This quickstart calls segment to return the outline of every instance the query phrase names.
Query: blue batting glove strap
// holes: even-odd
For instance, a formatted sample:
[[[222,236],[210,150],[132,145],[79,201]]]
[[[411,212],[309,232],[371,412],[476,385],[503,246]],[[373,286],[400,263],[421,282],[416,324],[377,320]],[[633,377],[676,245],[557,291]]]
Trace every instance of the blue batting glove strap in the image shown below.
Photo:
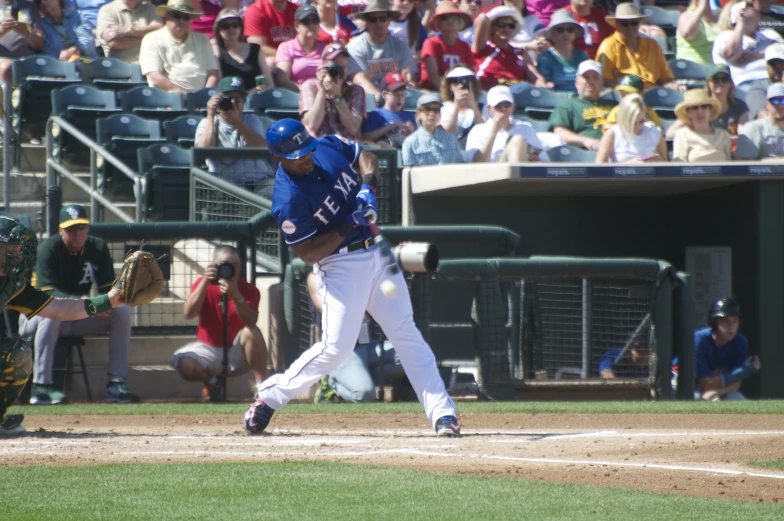
[[[736,382],[747,378],[759,372],[759,370],[752,363],[748,363],[733,370],[721,373],[722,387],[726,387]]]
[[[355,226],[363,226],[368,227],[372,223],[377,220],[377,213],[374,208],[370,207],[366,207],[355,211],[349,217],[349,223]]]
[[[371,186],[366,184],[362,184],[361,188],[356,197],[357,204],[364,207],[372,207],[374,210],[378,208],[378,204],[373,190]]]

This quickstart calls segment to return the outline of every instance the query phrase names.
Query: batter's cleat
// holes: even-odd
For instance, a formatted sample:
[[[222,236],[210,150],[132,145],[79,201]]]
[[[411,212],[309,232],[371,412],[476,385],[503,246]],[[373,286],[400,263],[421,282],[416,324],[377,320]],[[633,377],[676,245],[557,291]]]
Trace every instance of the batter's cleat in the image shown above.
[[[106,386],[104,396],[105,402],[116,403],[139,403],[140,400],[139,396],[129,390],[127,386],[124,382],[109,382]]]
[[[250,406],[245,415],[244,423],[244,427],[247,433],[251,435],[257,435],[262,434],[268,425],[275,411],[275,410],[265,404],[263,400],[258,397]]]
[[[437,420],[435,428],[438,437],[460,437],[460,429],[457,418],[453,416],[443,416]]]
[[[20,414],[15,415],[8,415],[4,417],[2,422],[0,422],[0,437],[17,435],[22,433],[26,430],[22,423],[24,415]]]
[[[328,404],[332,403],[336,393],[329,384],[328,380],[328,376],[325,375],[321,380],[319,389],[316,392],[314,396],[314,404]]]
[[[63,404],[67,402],[67,399],[64,393],[52,385],[33,384],[31,390],[31,397],[29,403],[33,405],[50,405]]]

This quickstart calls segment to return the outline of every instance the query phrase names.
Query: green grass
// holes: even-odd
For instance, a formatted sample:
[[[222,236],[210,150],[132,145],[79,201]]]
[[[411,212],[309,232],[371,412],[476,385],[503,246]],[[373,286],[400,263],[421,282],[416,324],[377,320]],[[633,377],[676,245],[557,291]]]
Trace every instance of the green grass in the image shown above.
[[[784,459],[776,459],[778,460],[764,461],[754,461],[748,462],[748,465],[754,466],[765,469],[770,470],[784,471]]]
[[[495,478],[446,474],[325,462],[265,463],[223,464],[111,465],[89,467],[44,467],[0,468],[0,481],[3,485],[2,517],[4,521],[33,519],[60,520],[221,520],[346,521],[423,520],[427,521],[494,520],[644,521],[702,519],[713,521],[748,519],[758,521],[782,519],[782,508],[769,504],[730,500],[720,500],[580,485],[566,485]]]
[[[747,401],[707,402],[702,401],[690,402],[468,402],[458,402],[457,407],[459,413],[520,413],[537,414],[550,413],[573,414],[784,414],[784,400],[752,400]],[[80,404],[56,406],[14,406],[9,412],[13,414],[22,413],[28,415],[44,414],[63,415],[86,414],[109,415],[171,415],[242,414],[250,403],[202,404],[143,403],[126,405],[110,404]],[[423,408],[417,403],[405,403],[337,404],[333,405],[291,404],[281,410],[280,414],[294,413],[299,414],[361,413],[376,414],[421,413]]]

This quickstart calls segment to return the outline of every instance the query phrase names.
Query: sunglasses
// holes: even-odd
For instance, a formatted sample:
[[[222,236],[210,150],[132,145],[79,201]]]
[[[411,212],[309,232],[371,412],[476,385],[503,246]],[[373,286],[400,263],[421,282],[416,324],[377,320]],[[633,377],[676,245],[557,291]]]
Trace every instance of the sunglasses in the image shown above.
[[[472,6],[478,6],[481,4],[481,0],[467,0],[466,3]]]
[[[458,15],[452,14],[450,15],[446,15],[442,16],[442,20],[447,21],[456,21],[461,19],[462,18]]]
[[[499,22],[494,24],[494,26],[500,29],[507,29],[514,30],[516,26],[516,23],[512,22],[507,23],[501,22]]]
[[[240,28],[241,26],[240,22],[230,22],[228,23],[223,23],[219,25],[219,29],[223,30],[236,29]]]
[[[767,63],[771,66],[775,67],[779,67],[784,66],[784,60],[773,58],[775,59],[768,60]]]
[[[168,14],[168,17],[174,20],[186,21],[190,21],[191,20],[191,16],[187,14],[184,14],[170,11]]]
[[[775,106],[784,105],[784,97],[775,97],[767,100],[771,103],[771,104]]]
[[[720,75],[722,76],[714,76],[709,79],[714,83],[724,83],[728,84],[731,82],[731,78],[729,76],[725,75]]]
[[[320,23],[320,19],[317,17],[310,17],[303,20],[300,20],[299,23],[308,26],[318,25]]]
[[[442,106],[424,106],[419,108],[419,110],[425,113],[439,113],[440,115],[441,107]]]
[[[619,25],[623,27],[636,27],[640,25],[640,24],[639,20],[634,20],[632,21],[623,21],[619,22]]]
[[[576,32],[576,28],[571,26],[558,26],[560,27],[555,27],[554,30],[557,33],[567,33],[571,34]]]
[[[368,23],[384,23],[388,21],[390,17],[386,16],[368,16],[366,19]]]
[[[65,231],[69,233],[74,233],[78,231],[83,231],[87,228],[87,224],[78,224],[65,228]]]
[[[697,110],[695,109],[710,110],[712,107],[712,105],[708,104],[704,104],[700,105],[694,106],[688,108],[687,110]]]

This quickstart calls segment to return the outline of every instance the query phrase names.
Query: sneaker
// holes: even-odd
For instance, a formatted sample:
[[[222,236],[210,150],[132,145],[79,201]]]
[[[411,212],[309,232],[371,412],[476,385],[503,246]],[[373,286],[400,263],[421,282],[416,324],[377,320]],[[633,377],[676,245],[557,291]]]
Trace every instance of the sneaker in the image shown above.
[[[212,378],[209,383],[205,384],[202,390],[201,398],[204,403],[226,402],[226,399],[223,392],[224,390],[224,379],[220,376]]]
[[[22,433],[26,430],[22,423],[24,415],[20,414],[15,415],[6,415],[1,423],[0,421],[0,436],[4,436],[17,435]]]
[[[33,384],[31,390],[31,396],[29,403],[33,405],[53,405],[66,403],[67,399],[64,393],[52,385]]]
[[[110,382],[106,385],[104,396],[106,402],[125,403],[136,403],[140,402],[140,398],[129,390],[127,386],[124,382]]]
[[[247,433],[251,435],[257,435],[263,433],[265,429],[268,425],[275,410],[265,404],[263,400],[257,398],[250,406],[245,415],[244,423],[244,427]]]
[[[332,403],[336,393],[329,384],[327,374],[321,380],[319,389],[316,392],[314,396],[314,404],[327,404]]]
[[[456,417],[452,416],[443,416],[437,420],[435,429],[438,437],[460,437],[460,428]]]

